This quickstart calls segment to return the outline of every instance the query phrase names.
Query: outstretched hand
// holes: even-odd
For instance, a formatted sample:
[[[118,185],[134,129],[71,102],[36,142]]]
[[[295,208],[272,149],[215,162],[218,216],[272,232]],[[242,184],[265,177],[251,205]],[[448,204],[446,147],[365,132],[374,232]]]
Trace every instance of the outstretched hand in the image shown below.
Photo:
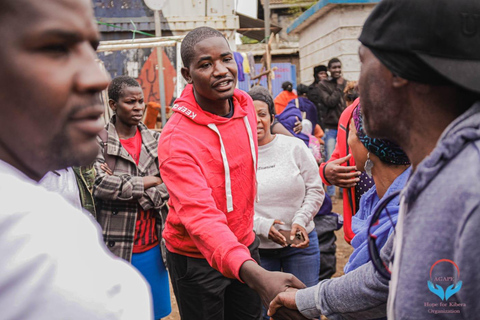
[[[292,274],[281,272],[273,272],[265,270],[256,263],[250,260],[243,263],[240,269],[240,278],[251,288],[259,294],[264,306],[268,307],[271,301],[280,293],[285,291],[289,288],[296,288],[301,289],[306,287],[301,281]]]
[[[281,314],[277,315],[277,311],[281,310],[286,308],[292,310],[298,310],[295,300],[295,296],[298,289],[293,288],[289,288],[284,292],[279,293],[272,301],[269,306],[268,313],[272,320],[276,320],[283,319]]]
[[[277,310],[274,316],[275,317],[271,317],[272,320],[302,320],[309,319],[305,317],[297,310],[292,310],[282,306],[278,309]]]
[[[359,178],[361,172],[357,170],[355,166],[342,166],[342,164],[346,162],[350,159],[352,155],[350,154],[347,156],[327,163],[325,167],[325,176],[328,181],[333,185],[344,188],[348,188],[353,187],[359,182]]]

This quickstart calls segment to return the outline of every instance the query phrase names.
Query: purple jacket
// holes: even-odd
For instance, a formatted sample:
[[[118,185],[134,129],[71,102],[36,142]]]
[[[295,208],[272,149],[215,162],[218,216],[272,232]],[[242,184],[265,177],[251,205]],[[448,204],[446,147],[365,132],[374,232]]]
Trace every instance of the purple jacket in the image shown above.
[[[299,108],[296,108],[295,103],[295,99],[293,99],[287,106],[284,111],[280,115],[276,115],[276,119],[293,135],[298,138],[304,141],[308,148],[309,142],[309,137],[302,133],[295,133],[293,129],[297,120],[297,116],[300,121],[302,120],[302,114]]]

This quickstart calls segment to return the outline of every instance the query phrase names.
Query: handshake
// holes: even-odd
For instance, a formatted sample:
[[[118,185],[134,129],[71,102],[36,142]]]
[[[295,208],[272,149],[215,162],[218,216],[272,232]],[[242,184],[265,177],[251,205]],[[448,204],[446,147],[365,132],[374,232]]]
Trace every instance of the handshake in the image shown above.
[[[292,274],[280,272],[271,272],[264,269],[252,261],[246,261],[242,266],[240,270],[240,277],[246,284],[260,295],[263,304],[268,310],[268,315],[275,320],[288,320],[307,319],[298,310],[295,301],[296,290],[305,288],[306,286]]]

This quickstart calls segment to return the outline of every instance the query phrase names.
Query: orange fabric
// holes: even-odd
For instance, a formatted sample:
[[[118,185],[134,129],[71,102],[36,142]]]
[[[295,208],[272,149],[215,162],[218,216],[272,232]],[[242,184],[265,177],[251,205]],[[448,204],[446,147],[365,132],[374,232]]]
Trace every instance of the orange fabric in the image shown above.
[[[161,108],[159,103],[155,102],[148,102],[146,108],[146,113],[144,121],[143,121],[146,126],[150,129],[154,129],[157,121],[157,117]]]
[[[298,97],[295,93],[284,90],[274,99],[275,111],[277,115],[282,113],[286,107],[288,103],[289,102],[293,99],[295,99]]]
[[[351,120],[353,111],[359,103],[359,97],[354,102],[343,111],[339,119],[338,125],[337,142],[331,157],[328,161],[321,164],[319,170],[322,181],[327,185],[332,185],[325,177],[325,168],[327,164],[333,161],[346,156],[350,153],[348,143],[347,144],[349,125]],[[349,188],[348,189],[344,188],[343,197],[344,237],[349,244],[355,235],[351,228],[352,216],[356,214],[355,199],[355,187]],[[352,156],[346,163],[341,166],[354,166],[355,162]]]
[[[322,138],[324,136],[324,132],[320,126],[321,125],[316,124],[314,131],[314,135],[318,140],[320,144],[324,144],[324,142]]]

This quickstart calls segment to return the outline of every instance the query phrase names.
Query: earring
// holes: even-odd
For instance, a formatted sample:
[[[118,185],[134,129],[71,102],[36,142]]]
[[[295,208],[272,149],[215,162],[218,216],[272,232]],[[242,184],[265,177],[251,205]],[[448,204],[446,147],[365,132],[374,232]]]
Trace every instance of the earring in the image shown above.
[[[371,171],[374,165],[372,161],[371,162],[369,155],[369,151],[367,154],[367,159],[364,166],[365,171],[369,178],[373,177],[372,176],[372,171]]]

